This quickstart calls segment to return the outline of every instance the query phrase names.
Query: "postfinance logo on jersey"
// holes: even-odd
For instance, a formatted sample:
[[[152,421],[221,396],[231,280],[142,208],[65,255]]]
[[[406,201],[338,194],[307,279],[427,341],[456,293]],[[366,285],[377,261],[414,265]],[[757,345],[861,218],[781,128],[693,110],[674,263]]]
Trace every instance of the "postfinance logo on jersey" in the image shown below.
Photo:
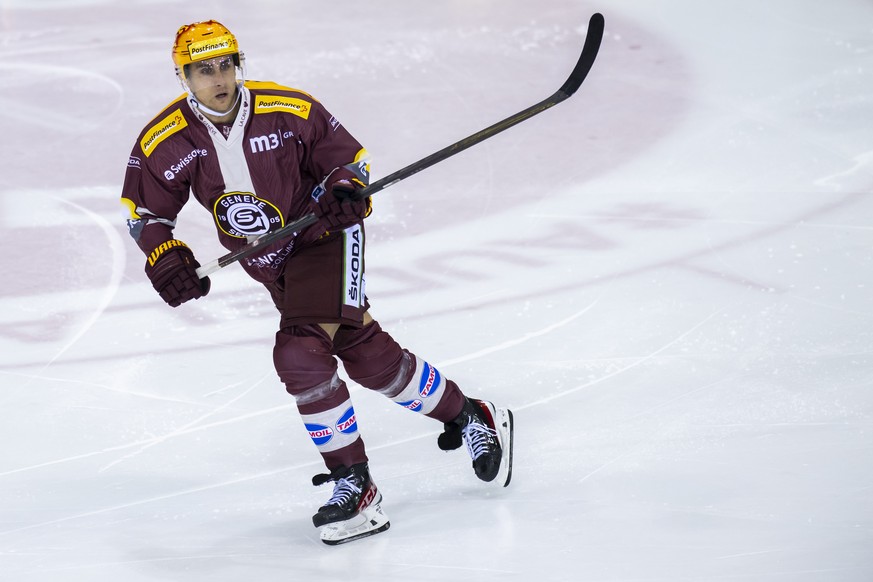
[[[311,103],[305,100],[297,98],[268,95],[257,95],[255,101],[254,114],[270,113],[280,111],[288,112],[307,120],[311,109]]]
[[[179,131],[187,126],[187,122],[182,114],[180,109],[177,109],[156,123],[146,131],[140,143],[141,148],[146,157],[149,157],[156,147],[160,143],[171,135]]]

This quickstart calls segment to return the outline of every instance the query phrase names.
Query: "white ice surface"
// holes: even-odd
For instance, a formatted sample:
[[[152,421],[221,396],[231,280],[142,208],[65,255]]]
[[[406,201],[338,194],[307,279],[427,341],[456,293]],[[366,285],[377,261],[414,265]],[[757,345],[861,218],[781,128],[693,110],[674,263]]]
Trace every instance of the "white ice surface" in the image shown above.
[[[658,0],[515,0],[238,2],[0,0],[0,526],[0,579],[11,582],[312,580],[437,581],[441,580],[855,582],[873,581],[873,44],[873,4],[860,0]],[[172,74],[168,47],[179,24],[215,17],[233,29],[248,57],[249,77],[290,84],[317,95],[373,153],[376,179],[534,103],[558,89],[578,56],[589,15],[602,11],[608,24],[600,56],[579,94],[559,106],[379,194],[369,226],[368,287],[375,314],[400,342],[437,365],[468,392],[514,409],[518,426],[515,475],[510,489],[496,491],[475,480],[465,453],[443,454],[434,443],[439,426],[353,386],[359,422],[393,527],[377,537],[337,548],[321,545],[309,517],[330,492],[308,485],[321,463],[271,365],[276,316],[266,294],[236,266],[214,275],[211,295],[173,311],[159,300],[142,273],[143,258],[128,237],[116,198],[135,134],[180,90]],[[205,261],[221,255],[207,212],[193,205],[184,211],[177,232]]]

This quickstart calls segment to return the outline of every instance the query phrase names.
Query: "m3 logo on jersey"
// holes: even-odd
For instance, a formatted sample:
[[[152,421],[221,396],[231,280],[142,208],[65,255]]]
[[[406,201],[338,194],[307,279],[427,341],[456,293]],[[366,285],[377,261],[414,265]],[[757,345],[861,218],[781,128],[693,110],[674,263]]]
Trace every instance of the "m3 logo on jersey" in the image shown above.
[[[238,238],[243,238],[260,235],[268,232],[272,229],[284,227],[284,219],[278,208],[269,202],[259,198],[252,193],[236,192],[231,192],[223,195],[214,202],[214,218],[221,231],[230,236]]]
[[[254,113],[258,114],[278,112],[288,112],[307,120],[311,109],[311,103],[303,99],[270,95],[259,95],[255,97]]]
[[[310,437],[316,446],[321,446],[326,444],[334,437],[334,432],[331,427],[324,425],[312,423],[304,423]]]
[[[441,375],[435,367],[424,361],[424,368],[420,378],[419,393],[424,399],[436,393],[441,383]]]
[[[339,432],[345,434],[350,434],[357,431],[356,416],[353,408],[350,406],[337,422],[336,427]]]
[[[277,132],[266,135],[249,138],[251,153],[258,153],[275,149],[284,146],[284,140],[295,137],[293,131],[286,131],[278,130]]]
[[[156,147],[163,141],[173,134],[187,127],[187,122],[181,112],[181,109],[177,109],[160,120],[147,130],[140,142],[141,148],[146,157],[149,157]]]

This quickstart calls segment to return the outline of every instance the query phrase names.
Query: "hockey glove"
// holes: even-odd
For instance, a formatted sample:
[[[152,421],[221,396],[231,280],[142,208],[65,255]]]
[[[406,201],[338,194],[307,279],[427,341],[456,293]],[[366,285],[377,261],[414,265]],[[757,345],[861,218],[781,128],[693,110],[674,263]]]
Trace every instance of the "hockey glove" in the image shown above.
[[[172,307],[177,307],[188,300],[201,298],[209,292],[211,283],[208,277],[201,279],[196,275],[196,270],[200,265],[187,245],[179,240],[172,239],[160,245],[149,254],[145,267],[145,272],[163,300]]]
[[[364,185],[353,172],[343,167],[333,170],[313,192],[310,204],[312,211],[318,218],[320,223],[328,230],[341,230],[358,223],[371,212],[371,201],[369,197],[363,197],[361,193]]]

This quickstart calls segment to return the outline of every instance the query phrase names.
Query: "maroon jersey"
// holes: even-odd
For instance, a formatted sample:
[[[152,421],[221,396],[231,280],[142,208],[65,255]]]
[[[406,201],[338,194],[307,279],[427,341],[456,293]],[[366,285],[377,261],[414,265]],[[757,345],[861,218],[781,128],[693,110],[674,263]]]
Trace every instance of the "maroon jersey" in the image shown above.
[[[360,143],[313,97],[303,92],[271,83],[249,81],[243,86],[239,113],[231,126],[218,129],[196,109],[187,95],[180,96],[154,118],[139,136],[130,156],[122,192],[122,202],[130,209],[129,231],[145,254],[171,237],[178,213],[191,195],[212,214],[221,244],[230,251],[238,249],[254,237],[279,228],[310,212],[308,205],[313,188],[334,168],[359,160],[367,154]],[[274,282],[281,272],[284,261],[295,249],[318,238],[325,230],[317,224],[291,237],[273,243],[258,254],[243,261],[243,267],[256,280],[266,283]]]

